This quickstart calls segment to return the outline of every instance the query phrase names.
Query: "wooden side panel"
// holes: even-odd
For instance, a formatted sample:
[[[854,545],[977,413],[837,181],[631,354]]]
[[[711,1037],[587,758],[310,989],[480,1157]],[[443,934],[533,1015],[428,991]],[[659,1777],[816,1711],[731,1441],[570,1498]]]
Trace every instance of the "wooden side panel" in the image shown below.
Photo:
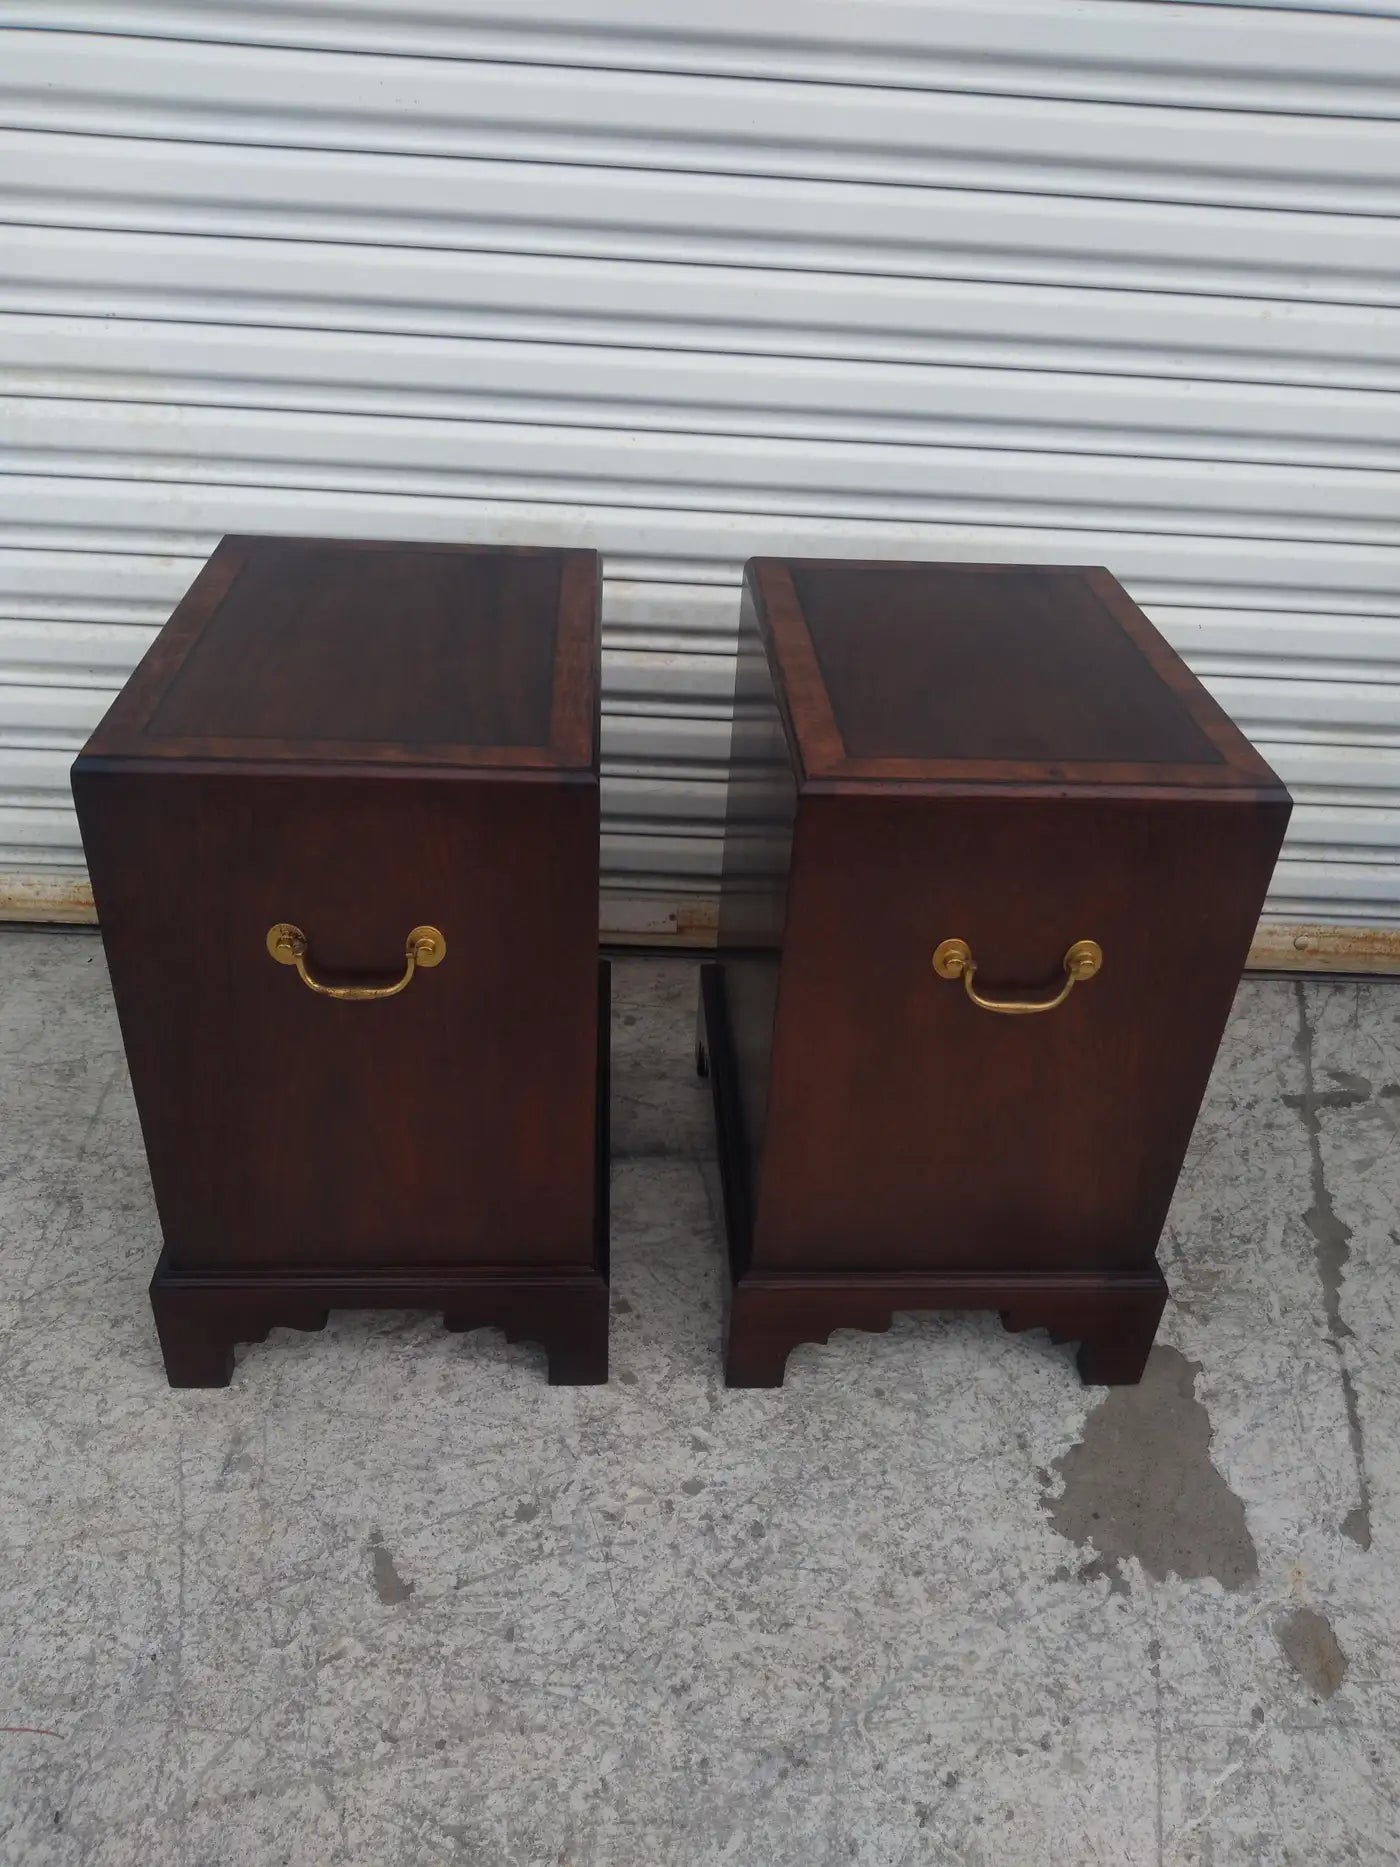
[[[1152,1258],[1282,836],[1289,807],[1234,799],[1210,802],[803,795],[791,887],[766,1148],[755,1224],[754,1271],[1142,1272]],[[1023,1017],[995,1016],[970,1004],[960,983],[932,973],[932,951],[951,936],[970,943],[982,990],[1043,996],[1063,980],[1061,961],[1072,941],[1094,938],[1104,947],[1104,969],[1053,1012]]]
[[[575,1266],[593,1264],[598,791],[595,781],[405,775],[259,774],[113,768],[80,759],[74,788],[171,1267],[177,1273],[489,1265]],[[405,937],[415,924],[433,924],[447,936],[447,958],[384,1003],[344,1003],[316,996],[265,950],[268,927],[289,920],[307,933],[313,969],[330,977],[385,981],[402,974]]]
[[[741,612],[728,785],[718,945],[722,952],[731,1039],[739,1082],[751,1182],[756,1187],[766,1122],[770,1060],[796,806],[796,784],[768,658],[762,640],[751,587],[746,583]]]

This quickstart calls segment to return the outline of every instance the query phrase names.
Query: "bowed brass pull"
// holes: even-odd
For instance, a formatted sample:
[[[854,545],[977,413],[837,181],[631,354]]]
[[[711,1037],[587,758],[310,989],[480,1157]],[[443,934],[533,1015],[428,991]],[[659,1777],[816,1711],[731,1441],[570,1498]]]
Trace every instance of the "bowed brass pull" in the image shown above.
[[[308,941],[302,930],[293,924],[277,923],[270,928],[266,937],[267,950],[278,964],[295,966],[300,980],[313,992],[343,1001],[365,1001],[385,999],[397,995],[407,988],[417,968],[433,968],[445,958],[446,944],[443,934],[432,926],[416,926],[407,937],[405,948],[406,965],[402,977],[382,986],[338,986],[319,981],[311,975],[306,962]]]
[[[950,979],[961,977],[967,996],[973,1004],[986,1011],[1009,1015],[1023,1015],[1051,1011],[1066,1001],[1075,983],[1091,979],[1100,971],[1103,961],[1102,949],[1092,940],[1080,940],[1071,945],[1063,959],[1064,983],[1053,996],[1041,999],[994,999],[983,996],[975,989],[974,980],[977,966],[967,942],[954,938],[943,940],[934,952],[932,964],[939,977]]]

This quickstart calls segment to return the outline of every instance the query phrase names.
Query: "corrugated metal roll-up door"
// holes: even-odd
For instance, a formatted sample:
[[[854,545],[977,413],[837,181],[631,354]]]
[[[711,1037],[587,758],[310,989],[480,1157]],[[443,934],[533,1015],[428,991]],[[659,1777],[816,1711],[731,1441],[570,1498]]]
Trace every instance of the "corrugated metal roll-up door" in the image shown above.
[[[0,0],[0,912],[82,912],[82,862],[66,787],[71,755],[220,533],[236,530],[593,544],[606,555],[605,928],[703,935],[712,915],[739,565],[755,551],[1104,563],[1111,566],[1288,780],[1299,800],[1260,952],[1323,953],[1291,924],[1324,924],[1383,954],[1400,942],[1400,7],[1165,5],[1123,0],[848,5],[829,0],[524,0],[510,6],[395,0]]]

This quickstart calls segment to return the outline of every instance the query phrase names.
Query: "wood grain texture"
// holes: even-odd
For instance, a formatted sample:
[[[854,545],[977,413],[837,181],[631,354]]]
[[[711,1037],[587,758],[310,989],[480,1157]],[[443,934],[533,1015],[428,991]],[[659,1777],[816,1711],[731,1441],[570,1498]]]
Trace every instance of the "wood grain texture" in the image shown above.
[[[163,1224],[177,1268],[590,1262],[591,1196],[595,1023],[597,791],[592,786],[423,778],[242,776],[96,771],[75,777],[112,978]],[[408,930],[429,923],[445,933],[448,957],[393,1000],[353,1005],[315,996],[266,953],[265,933],[280,920],[305,930],[315,973],[337,982],[379,982],[399,975]]]
[[[289,1276],[329,1289],[390,1276],[446,1281],[461,1308],[460,1281],[606,1276],[596,1217],[599,1046],[608,1040],[598,1009],[597,575],[592,555],[235,543],[220,550],[74,768],[73,785],[165,1241],[164,1275],[177,1315],[215,1314],[188,1290],[192,1279],[237,1279],[245,1314],[262,1279],[272,1320]],[[316,995],[266,951],[267,929],[281,921],[304,930],[312,973],[332,983],[386,983],[401,975],[408,930],[429,923],[446,935],[447,957],[391,1000],[352,1004]],[[541,763],[521,766],[517,738],[534,733]],[[439,762],[439,736],[448,729],[466,736]],[[247,601],[226,627],[221,615],[242,587]],[[414,653],[384,653],[376,639],[414,644]],[[401,628],[400,600],[419,616],[418,630]],[[182,731],[162,739],[162,715]]]
[[[1158,1239],[1289,815],[1288,793],[1106,574],[925,567],[783,566],[751,565],[744,631],[765,648],[768,717],[779,723],[796,810],[782,873],[767,878],[783,899],[762,957],[770,987],[761,1001],[744,985],[755,959],[748,942],[730,940],[731,844],[752,839],[744,795],[728,816],[720,928],[727,1046],[726,1154],[744,1159],[746,1186],[729,1193],[735,1329],[782,1333],[773,1317],[784,1290],[812,1324],[839,1311],[841,1290],[869,1315],[899,1279],[914,1279],[935,1308],[984,1284],[1068,1278],[1055,1326],[1067,1330],[1072,1296],[1085,1307],[1086,1368],[1127,1367],[1138,1352],[1111,1352],[1094,1317],[1114,1316],[1145,1354]],[[980,1009],[930,965],[934,947],[951,937],[970,944],[982,992],[1040,998],[1056,989],[1070,943],[1092,938],[1104,949],[1104,968],[1047,1015],[1003,1018]],[[950,634],[957,639],[951,690],[938,686]],[[821,609],[815,647],[801,603]]]
[[[933,581],[917,567],[876,570],[829,565],[798,565],[791,576],[844,745],[850,757],[1059,763],[1218,764],[1220,756],[1080,573],[1009,569],[993,574],[944,566]],[[899,682],[887,679],[892,665],[902,670]]]
[[[268,538],[224,539],[88,744],[88,754],[168,760],[269,761],[595,769],[598,683],[589,679],[595,653],[598,572],[596,554]]]
[[[787,725],[794,768],[808,781],[899,783],[940,790],[1078,788],[1137,796],[1154,789],[1212,794],[1224,790],[1274,798],[1282,789],[1275,775],[1108,572],[1099,568],[873,564],[848,561],[755,559],[746,569],[760,630],[774,667],[777,704]]]
[[[769,1266],[841,1264],[855,1230],[865,1234],[864,1260],[888,1270],[932,1262],[1030,1268],[1074,1258],[1080,1267],[1131,1269],[1154,1250],[1283,833],[1280,814],[1252,804],[1176,805],[1159,801],[966,799],[953,803],[826,797],[802,800],[774,1039],[763,1185],[757,1203],[758,1257]],[[935,976],[930,955],[945,937],[969,942],[982,991],[1033,999],[1056,989],[1069,945],[1090,938],[1104,949],[1104,969],[1051,1014],[999,1017],[971,1005],[960,982]]]

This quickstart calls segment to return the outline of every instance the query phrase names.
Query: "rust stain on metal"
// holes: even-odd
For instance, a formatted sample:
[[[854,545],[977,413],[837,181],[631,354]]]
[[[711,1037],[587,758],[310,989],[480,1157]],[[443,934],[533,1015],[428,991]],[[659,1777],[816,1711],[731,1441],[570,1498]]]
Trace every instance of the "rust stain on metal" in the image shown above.
[[[94,924],[96,919],[91,886],[82,875],[38,876],[0,873],[0,921],[33,923]]]
[[[612,945],[670,946],[699,949],[712,948],[717,941],[719,910],[717,899],[697,899],[666,903],[629,903],[625,897],[614,903],[604,902],[601,915],[600,938]]]
[[[717,903],[705,902],[693,904],[687,908],[678,910],[675,916],[677,937],[703,938],[712,943],[717,936],[719,915]]]
[[[1258,929],[1246,964],[1252,969],[1315,972],[1400,973],[1400,928],[1351,925],[1265,922]]]

